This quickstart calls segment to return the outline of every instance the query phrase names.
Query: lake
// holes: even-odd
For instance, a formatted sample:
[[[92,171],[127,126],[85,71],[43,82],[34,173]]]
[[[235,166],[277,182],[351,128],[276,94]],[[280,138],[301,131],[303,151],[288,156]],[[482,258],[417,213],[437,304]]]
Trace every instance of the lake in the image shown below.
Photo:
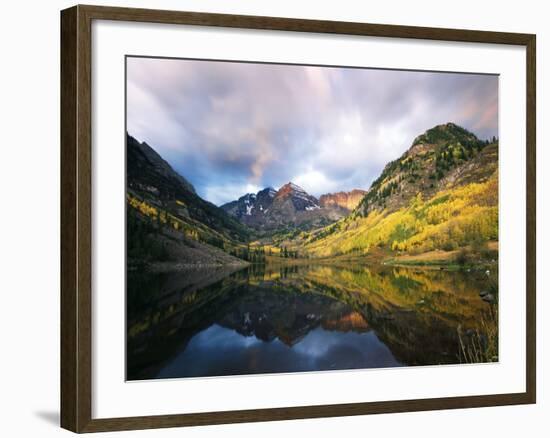
[[[383,266],[310,264],[306,265],[255,265],[239,270],[228,268],[198,268],[167,274],[129,272],[127,279],[127,380],[133,380],[354,369],[468,363],[498,360],[498,305],[483,300],[479,295],[490,288],[490,278],[484,270],[471,272]]]

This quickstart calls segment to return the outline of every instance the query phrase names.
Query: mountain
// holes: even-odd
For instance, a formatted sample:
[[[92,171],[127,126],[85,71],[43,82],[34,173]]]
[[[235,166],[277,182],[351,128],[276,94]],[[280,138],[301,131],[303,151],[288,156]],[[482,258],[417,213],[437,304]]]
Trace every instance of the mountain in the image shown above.
[[[240,261],[227,253],[237,254],[250,236],[250,230],[223,210],[198,196],[192,184],[179,174],[156,152],[148,144],[139,142],[132,135],[127,135],[127,225],[128,257],[138,262],[176,260],[180,263],[223,264],[239,263]]]
[[[498,242],[498,140],[482,141],[469,131],[452,123],[436,126],[414,139],[409,149],[397,159],[387,164],[354,211],[347,217],[324,228],[307,233],[293,243],[311,256],[325,257],[343,254],[368,254],[378,251],[385,251],[386,256],[416,255],[425,253],[441,259],[452,257],[458,260],[460,247],[467,252],[474,252],[476,257],[496,257],[494,249]]]
[[[270,187],[262,190],[255,194],[251,193],[246,194],[235,201],[230,202],[221,206],[223,210],[243,223],[258,230],[267,231],[281,230],[291,228],[309,229],[318,228],[341,219],[347,212],[337,206],[329,205],[321,207],[319,200],[294,183],[289,182],[276,191]]]
[[[381,174],[372,184],[368,192],[357,207],[357,212],[365,216],[371,211],[385,209],[392,211],[396,210],[408,204],[413,197],[420,193],[426,198],[431,196],[449,184],[458,184],[454,176],[465,169],[465,164],[471,162],[477,156],[487,143],[478,139],[474,134],[453,123],[447,123],[430,129],[423,134],[415,138],[411,146],[402,156],[386,165]],[[486,177],[492,174],[498,162],[494,161],[486,166],[477,166]],[[481,180],[483,175],[479,175],[476,179]]]
[[[305,190],[291,182],[289,182],[280,188],[276,194],[274,199],[274,203],[282,205],[286,203],[288,205],[292,204],[292,207],[297,211],[312,211],[320,208],[318,200],[313,196],[308,194]]]
[[[127,134],[127,181],[129,185],[135,186],[145,182],[153,183],[162,188],[174,191],[179,191],[183,190],[191,193],[196,194],[195,189],[192,184],[176,172],[173,169],[160,155],[145,142],[140,142],[131,136]],[[150,191],[156,187],[150,185],[149,189],[142,187]]]
[[[342,192],[332,193],[321,195],[319,199],[319,203],[321,207],[339,207],[344,209],[350,211],[354,210],[361,201],[367,192],[367,191],[356,189],[349,192]]]
[[[232,216],[245,223],[249,224],[253,224],[261,218],[270,207],[277,192],[273,188],[269,187],[262,190],[255,194],[253,193],[249,193],[242,196],[237,201],[232,201],[221,206],[222,209]]]

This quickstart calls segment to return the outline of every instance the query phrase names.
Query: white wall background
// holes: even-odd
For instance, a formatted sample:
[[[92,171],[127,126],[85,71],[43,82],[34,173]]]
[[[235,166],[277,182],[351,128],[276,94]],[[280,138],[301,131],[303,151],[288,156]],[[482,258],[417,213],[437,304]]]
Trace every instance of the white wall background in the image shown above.
[[[74,5],[69,0],[5,2],[0,19],[0,116],[0,293],[2,297],[0,308],[0,435],[12,437],[40,437],[69,436],[69,432],[58,429],[59,381],[59,46],[59,10]],[[268,437],[316,435],[329,437],[345,434],[436,437],[495,436],[500,437],[547,436],[550,386],[543,370],[550,363],[549,349],[542,349],[550,327],[542,318],[550,309],[544,294],[549,282],[543,251],[550,244],[549,233],[542,225],[550,220],[550,212],[545,202],[547,178],[542,172],[550,165],[548,152],[542,148],[549,135],[550,129],[542,123],[549,118],[550,89],[545,81],[550,75],[548,60],[550,40],[549,12],[545,10],[545,2],[530,0],[515,2],[463,0],[459,2],[415,1],[360,2],[351,0],[303,2],[288,0],[269,1],[223,0],[113,0],[106,2],[88,2],[96,4],[324,19],[537,33],[538,117],[538,316],[538,404],[533,406],[506,407],[265,423],[103,434],[111,436],[175,437],[185,433],[187,437],[238,437],[249,435]]]

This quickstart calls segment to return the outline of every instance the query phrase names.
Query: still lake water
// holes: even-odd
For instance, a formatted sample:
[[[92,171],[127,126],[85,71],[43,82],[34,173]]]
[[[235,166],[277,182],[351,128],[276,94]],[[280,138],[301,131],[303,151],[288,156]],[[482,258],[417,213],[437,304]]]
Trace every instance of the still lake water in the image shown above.
[[[202,268],[167,274],[128,273],[127,316],[127,376],[128,380],[372,368],[460,363],[466,361],[461,354],[470,337],[487,343],[487,331],[497,331],[496,305],[484,302],[478,294],[488,288],[488,279],[484,272],[456,272],[412,268],[354,265],[256,266],[234,271],[225,268],[211,269]]]

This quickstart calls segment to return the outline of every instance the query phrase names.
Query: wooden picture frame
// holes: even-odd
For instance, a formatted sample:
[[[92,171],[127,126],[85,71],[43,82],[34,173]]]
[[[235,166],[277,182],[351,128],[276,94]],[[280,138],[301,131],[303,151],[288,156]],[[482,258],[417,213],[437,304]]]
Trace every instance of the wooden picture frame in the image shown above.
[[[535,76],[536,36],[529,34],[510,33],[310,20],[283,18],[88,6],[78,6],[61,11],[61,427],[76,432],[90,432],[200,425],[342,416],[536,403],[536,242],[536,210],[535,102],[536,81]],[[527,226],[526,249],[526,391],[521,393],[373,402],[185,414],[92,419],[92,211],[92,158],[91,154],[92,116],[91,67],[92,20],[107,20],[302,32],[497,44],[525,46],[526,50],[526,143],[527,165],[526,220]]]

